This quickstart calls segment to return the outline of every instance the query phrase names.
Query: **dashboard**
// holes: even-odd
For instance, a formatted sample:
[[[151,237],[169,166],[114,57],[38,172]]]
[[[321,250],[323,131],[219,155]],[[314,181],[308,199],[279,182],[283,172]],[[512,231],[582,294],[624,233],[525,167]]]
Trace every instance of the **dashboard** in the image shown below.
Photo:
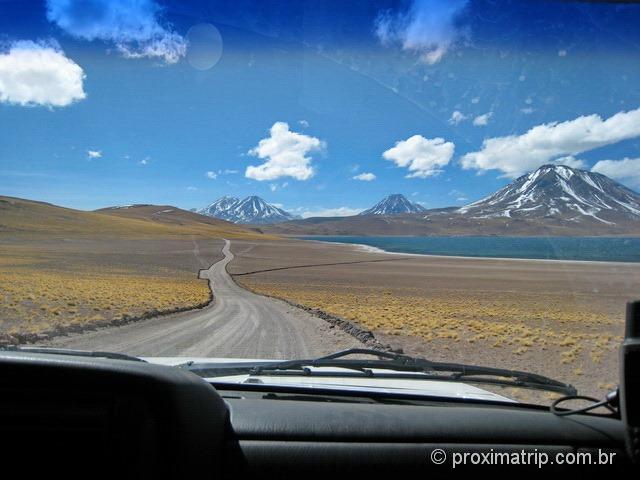
[[[320,474],[338,478],[385,477],[409,474],[452,477],[484,469],[578,472],[603,468],[629,472],[630,464],[625,453],[624,424],[617,418],[598,415],[555,416],[544,409],[526,408],[514,405],[452,402],[448,401],[340,396],[335,392],[269,391],[254,385],[215,388],[202,378],[177,368],[132,361],[21,352],[0,352],[0,420],[5,456],[32,475],[62,473],[65,477],[134,478],[235,478],[248,475],[264,478],[290,478]],[[527,463],[493,465],[482,460],[494,458],[496,453],[519,456],[524,451],[546,457],[554,464]],[[575,458],[578,453],[592,456],[589,465],[555,463],[556,458]],[[604,455],[613,460],[612,465],[593,465]],[[468,463],[453,465],[453,459],[465,456]],[[435,451],[444,452],[445,462],[433,456]]]

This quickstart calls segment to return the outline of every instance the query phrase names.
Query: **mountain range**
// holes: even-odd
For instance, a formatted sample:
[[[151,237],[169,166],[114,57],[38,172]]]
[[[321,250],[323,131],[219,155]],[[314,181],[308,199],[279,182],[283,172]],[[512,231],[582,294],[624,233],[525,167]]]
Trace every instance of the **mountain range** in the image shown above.
[[[243,198],[223,197],[203,209],[188,212],[169,205],[124,205],[85,213],[44,203],[0,196],[0,232],[23,232],[30,235],[38,232],[65,235],[77,232],[108,236],[120,231],[139,231],[151,235],[173,228],[208,234],[214,230],[230,238],[265,233],[292,235],[497,235],[505,236],[614,235],[640,235],[640,194],[600,174],[560,165],[544,165],[535,171],[522,176],[489,196],[464,206],[426,210],[399,194],[390,195],[360,214],[348,217],[320,217],[301,219],[255,196]],[[231,223],[248,224],[249,229]]]
[[[279,234],[306,235],[473,235],[577,235],[634,234],[640,231],[640,195],[628,188],[601,174],[561,165],[544,165],[536,170],[520,177],[491,195],[462,207],[452,207],[426,210],[422,205],[411,202],[403,194],[392,194],[355,216],[343,217],[321,217],[302,219],[256,196],[250,196],[243,199],[227,196],[222,197],[206,207],[195,211],[200,214],[240,224],[259,225],[263,231]]]

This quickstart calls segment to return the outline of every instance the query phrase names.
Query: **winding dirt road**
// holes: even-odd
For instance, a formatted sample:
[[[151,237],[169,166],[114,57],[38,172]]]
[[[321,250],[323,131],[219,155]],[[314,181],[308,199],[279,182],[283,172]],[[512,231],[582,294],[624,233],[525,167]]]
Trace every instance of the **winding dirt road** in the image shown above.
[[[226,266],[234,257],[230,250],[230,242],[226,240],[223,249],[224,258],[200,273],[201,278],[209,279],[214,296],[214,302],[203,309],[144,320],[119,327],[110,327],[84,333],[58,337],[46,342],[46,346],[65,348],[119,352],[140,356],[240,357],[245,358],[294,358],[318,356],[346,348],[361,345],[355,338],[336,328],[332,328],[323,320],[281,301],[254,294],[238,286],[227,273]]]

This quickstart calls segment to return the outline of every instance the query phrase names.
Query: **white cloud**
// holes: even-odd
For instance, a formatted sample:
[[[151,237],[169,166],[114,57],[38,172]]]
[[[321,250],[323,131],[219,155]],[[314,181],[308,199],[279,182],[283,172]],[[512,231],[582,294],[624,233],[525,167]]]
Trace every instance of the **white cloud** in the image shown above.
[[[520,108],[521,113],[526,114],[526,115],[530,114],[534,112],[534,109],[530,107],[526,107],[521,109]]]
[[[186,55],[187,45],[184,39],[179,35],[175,33],[168,33],[167,35],[144,42],[134,44],[124,43],[117,44],[117,48],[124,58],[130,59],[149,58],[162,58],[168,64],[173,64],[178,62],[180,58]]]
[[[558,56],[563,57],[567,56],[567,50],[563,49],[562,49],[558,51]]]
[[[270,186],[269,187],[271,192],[275,192],[278,188],[278,185],[276,184],[270,184]]]
[[[480,100],[480,98],[479,97],[475,97],[471,99],[471,103],[474,104],[478,104]]]
[[[300,120],[299,123],[303,128],[308,128],[309,126],[309,122],[305,120]]]
[[[87,153],[87,157],[90,159],[94,159],[101,158],[102,156],[102,152],[97,150],[88,150]]]
[[[415,135],[405,140],[397,142],[395,146],[383,153],[383,158],[394,162],[398,167],[407,167],[410,173],[406,178],[425,178],[439,174],[442,171],[441,168],[448,164],[452,157],[454,152],[455,146],[452,142],[446,142],[441,138],[428,139],[419,135]]]
[[[150,157],[146,157],[142,159],[139,163],[142,165],[148,165],[149,161],[150,161]]]
[[[568,166],[572,168],[584,169],[586,165],[584,161],[580,159],[578,159],[573,156],[569,155],[570,156],[561,157],[554,160],[553,161],[555,164]]]
[[[167,63],[175,63],[186,55],[187,43],[184,38],[162,23],[160,17],[162,9],[154,0],[47,0],[47,18],[74,38],[90,41],[98,40],[114,44],[117,50],[126,58],[161,58]]]
[[[592,167],[591,171],[603,174],[609,177],[636,188],[640,187],[640,158],[625,158],[621,160],[603,160],[599,161]]]
[[[353,179],[363,181],[367,181],[367,182],[375,180],[377,178],[375,174],[367,172],[368,173],[363,173],[356,175],[352,177]]]
[[[450,119],[448,121],[449,124],[453,125],[457,125],[468,118],[468,116],[463,114],[462,112],[456,110],[452,112]]]
[[[222,171],[222,174],[227,175],[240,173],[239,172],[238,170],[230,169],[226,169]]]
[[[492,112],[489,112],[475,117],[473,121],[473,125],[476,126],[485,126],[489,123],[489,119],[491,118],[493,114]]]
[[[462,191],[455,189],[452,190],[447,194],[452,197],[455,197],[455,200],[458,201],[463,202],[468,200],[468,198],[466,194]]]
[[[188,186],[187,189],[189,191],[197,191],[198,189],[197,187],[193,186]]]
[[[217,177],[217,176],[216,172],[212,171],[207,171],[205,175],[206,175],[206,178],[211,179],[216,179]]]
[[[408,10],[404,12],[397,12],[387,11],[380,14],[376,20],[375,33],[383,45],[400,44],[403,50],[414,52],[419,55],[422,62],[432,65],[440,61],[453,44],[462,36],[462,32],[456,23],[467,5],[469,0],[413,0]]]
[[[63,107],[86,97],[83,87],[85,76],[83,69],[65,55],[55,43],[37,43],[30,41],[14,42],[6,51],[0,51],[0,102],[28,106]]]
[[[269,137],[261,140],[256,148],[250,149],[249,154],[268,161],[258,166],[248,166],[245,172],[245,177],[261,181],[277,179],[283,177],[290,177],[300,180],[309,180],[315,173],[309,154],[323,149],[326,145],[320,139],[310,136],[290,131],[287,122],[276,122],[271,128]]]
[[[598,115],[581,116],[575,119],[563,122],[555,122],[539,125],[532,128],[525,134],[491,138],[484,140],[481,150],[465,154],[461,159],[461,164],[464,169],[474,169],[482,171],[495,169],[503,172],[505,177],[513,178],[532,170],[559,157],[574,155],[628,139],[640,136],[640,108],[626,112],[619,112],[605,120]]]
[[[347,207],[339,207],[337,208],[333,208],[310,210],[303,210],[301,214],[302,218],[319,217],[336,217],[351,216],[356,215],[364,209],[358,209]]]

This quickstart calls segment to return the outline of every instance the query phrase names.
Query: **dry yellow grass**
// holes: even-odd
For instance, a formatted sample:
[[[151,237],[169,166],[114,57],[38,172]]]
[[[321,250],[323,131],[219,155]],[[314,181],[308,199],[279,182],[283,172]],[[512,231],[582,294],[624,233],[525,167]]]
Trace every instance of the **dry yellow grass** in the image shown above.
[[[86,326],[92,323],[122,319],[125,315],[135,317],[155,312],[171,311],[205,304],[209,299],[210,292],[206,282],[180,272],[168,272],[164,275],[154,276],[142,276],[133,271],[102,271],[98,274],[89,270],[69,272],[42,270],[31,267],[6,268],[0,266],[0,315],[5,326],[5,332],[11,336],[22,333],[33,334],[71,326]]]
[[[484,297],[476,293],[448,292],[446,296],[413,296],[405,288],[400,295],[390,290],[365,288],[355,289],[345,286],[330,288],[313,285],[300,286],[258,282],[242,279],[241,284],[257,293],[280,298],[353,321],[366,328],[388,335],[404,335],[417,337],[427,344],[440,341],[446,348],[467,349],[473,344],[480,344],[480,348],[506,350],[513,355],[520,356],[529,352],[542,352],[550,363],[572,365],[583,352],[588,352],[592,363],[598,363],[604,354],[616,350],[622,337],[611,334],[609,330],[616,321],[604,314],[578,308],[569,301],[540,303],[539,299],[520,294],[488,295]],[[589,370],[589,366],[572,366],[573,371]]]

